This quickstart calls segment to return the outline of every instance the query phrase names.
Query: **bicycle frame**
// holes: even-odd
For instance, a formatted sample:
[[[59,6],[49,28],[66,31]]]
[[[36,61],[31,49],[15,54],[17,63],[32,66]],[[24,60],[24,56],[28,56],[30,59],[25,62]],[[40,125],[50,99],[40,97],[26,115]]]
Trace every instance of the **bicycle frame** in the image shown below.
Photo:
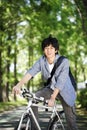
[[[51,117],[50,115],[51,120],[56,114],[63,128],[63,130],[65,130],[65,129],[59,115],[58,114],[56,106],[56,103],[53,107],[49,107],[46,105],[40,104],[42,105],[33,103],[33,100],[32,99],[30,100],[29,101],[24,113],[22,115],[20,120],[19,125],[17,130],[20,130],[21,125],[23,120],[23,118],[25,114],[29,114],[30,113],[32,115],[33,119],[34,120],[36,125],[38,129],[39,130],[41,130],[41,128],[35,116],[31,106],[37,106],[38,108],[42,108],[47,109],[51,108],[52,112]]]

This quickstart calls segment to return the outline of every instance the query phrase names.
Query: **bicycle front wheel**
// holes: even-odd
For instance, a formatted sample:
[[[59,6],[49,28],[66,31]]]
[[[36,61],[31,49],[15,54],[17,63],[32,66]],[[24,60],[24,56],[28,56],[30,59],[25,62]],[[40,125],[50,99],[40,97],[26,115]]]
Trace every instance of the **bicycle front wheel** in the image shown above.
[[[20,120],[16,128],[14,129],[17,130],[31,130],[31,118],[28,114],[24,116],[22,122],[20,124]]]

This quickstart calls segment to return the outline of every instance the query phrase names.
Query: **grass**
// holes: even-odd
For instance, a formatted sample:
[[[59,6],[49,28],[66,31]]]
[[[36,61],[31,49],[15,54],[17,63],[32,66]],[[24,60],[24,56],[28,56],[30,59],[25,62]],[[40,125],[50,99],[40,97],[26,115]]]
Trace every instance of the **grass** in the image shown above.
[[[17,101],[4,102],[0,102],[0,113],[5,111],[10,110],[16,107],[26,105],[27,103],[27,101],[23,99],[24,100],[17,99]]]

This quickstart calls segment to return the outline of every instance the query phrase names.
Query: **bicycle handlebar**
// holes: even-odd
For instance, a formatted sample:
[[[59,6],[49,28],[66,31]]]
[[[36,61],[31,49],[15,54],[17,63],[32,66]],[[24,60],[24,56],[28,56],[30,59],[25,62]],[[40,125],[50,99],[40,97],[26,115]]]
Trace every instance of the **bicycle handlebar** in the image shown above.
[[[34,104],[35,103],[42,102],[45,104],[49,104],[48,103],[44,98],[45,97],[39,97],[41,98],[36,97],[34,93],[31,93],[29,90],[25,89],[20,90],[22,91],[22,96],[25,98],[29,99],[33,99]]]

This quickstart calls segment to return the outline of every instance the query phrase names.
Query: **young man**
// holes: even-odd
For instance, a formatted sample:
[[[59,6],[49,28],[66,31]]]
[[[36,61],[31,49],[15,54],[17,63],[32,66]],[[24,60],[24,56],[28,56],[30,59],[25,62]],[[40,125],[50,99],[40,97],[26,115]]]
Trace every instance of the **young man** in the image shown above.
[[[68,128],[67,130],[77,130],[76,119],[75,113],[75,109],[74,104],[75,106],[75,101],[76,97],[74,88],[73,88],[68,72],[69,74],[69,62],[67,58],[65,58],[60,65],[56,70],[56,71],[51,80],[51,83],[47,86],[36,92],[36,96],[40,97],[41,96],[48,100],[48,106],[53,106],[56,98],[59,99],[60,99],[61,102],[64,110],[67,122]],[[58,41],[57,39],[50,36],[49,37],[43,40],[42,43],[42,49],[44,54],[40,57],[40,58],[28,71],[19,83],[15,86],[14,86],[13,90],[15,93],[19,93],[20,91],[21,86],[33,77],[39,72],[41,71],[43,77],[45,81],[51,76],[51,72],[55,63],[60,56],[58,53],[59,47]],[[38,119],[37,108],[34,107],[33,109],[36,114],[36,116]],[[35,130],[36,130],[36,127],[32,129]],[[33,126],[35,126],[34,124]]]

